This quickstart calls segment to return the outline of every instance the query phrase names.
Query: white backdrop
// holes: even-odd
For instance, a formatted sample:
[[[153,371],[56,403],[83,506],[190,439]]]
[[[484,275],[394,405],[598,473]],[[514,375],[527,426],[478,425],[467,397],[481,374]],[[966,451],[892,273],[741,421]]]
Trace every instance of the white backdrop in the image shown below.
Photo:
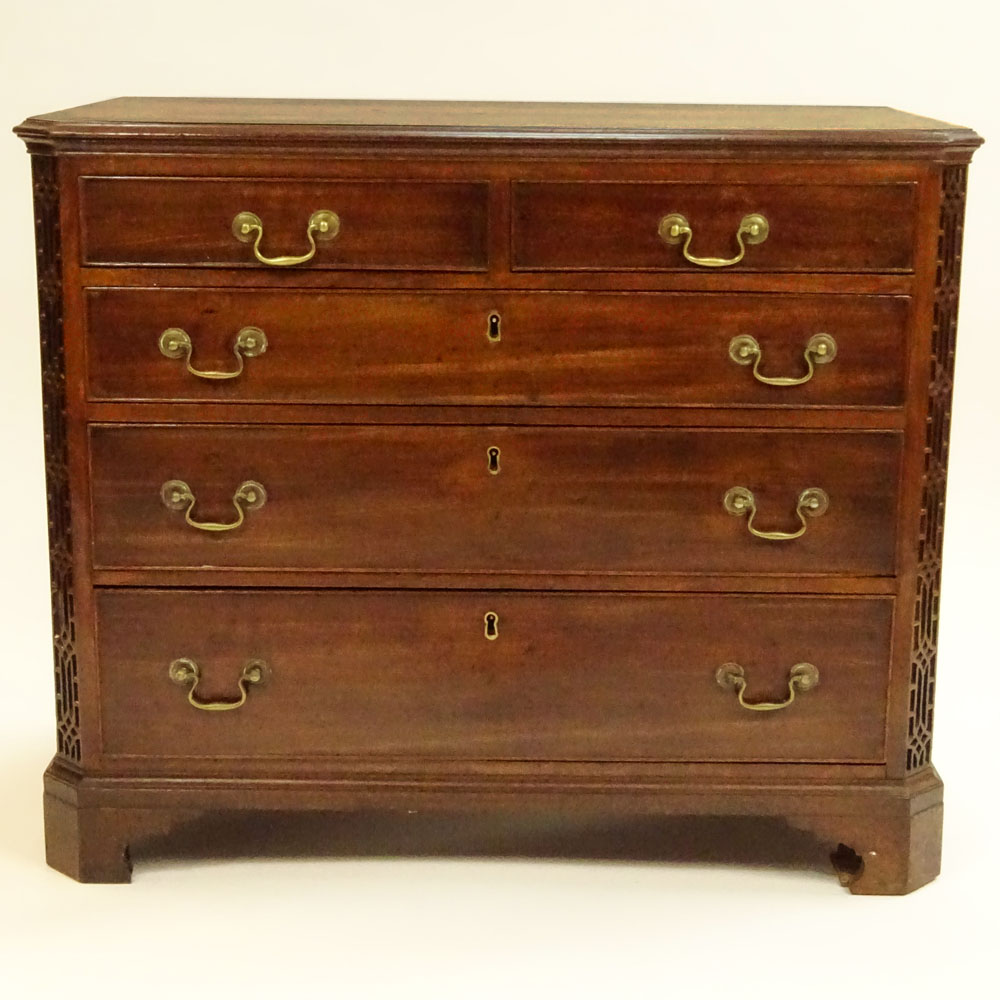
[[[996,273],[1000,227],[995,5],[987,0],[840,0],[835,4],[764,0],[572,0],[307,2],[86,0],[0,0],[0,127],[35,114],[123,94],[159,95],[631,101],[710,103],[884,104],[973,127],[991,141],[975,157],[970,177],[946,547],[935,758],[947,784],[944,872],[936,883],[905,899],[852,898],[819,872],[707,864],[321,857],[144,864],[133,887],[79,886],[43,867],[40,775],[53,750],[53,718],[33,241],[28,160],[18,139],[0,135],[0,386],[3,471],[0,708],[0,977],[8,996],[145,996],[229,994],[294,997],[308,990],[354,997],[448,998],[714,996],[877,996],[894,987],[910,997],[972,994],[978,975],[991,982],[998,880],[992,837],[997,668],[995,568],[1000,562],[1000,403]]]

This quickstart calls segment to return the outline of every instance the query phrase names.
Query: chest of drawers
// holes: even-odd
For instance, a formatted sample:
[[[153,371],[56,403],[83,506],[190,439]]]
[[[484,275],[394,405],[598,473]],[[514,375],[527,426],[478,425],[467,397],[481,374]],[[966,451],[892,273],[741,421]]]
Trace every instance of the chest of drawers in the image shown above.
[[[492,809],[608,814],[757,815],[782,819],[825,842],[853,892],[906,893],[939,871],[943,787],[930,761],[944,495],[967,161],[981,140],[972,131],[887,109],[768,108],[121,99],[30,119],[17,128],[33,156],[59,750],[44,779],[48,863],[81,881],[127,881],[129,843],[211,810]]]

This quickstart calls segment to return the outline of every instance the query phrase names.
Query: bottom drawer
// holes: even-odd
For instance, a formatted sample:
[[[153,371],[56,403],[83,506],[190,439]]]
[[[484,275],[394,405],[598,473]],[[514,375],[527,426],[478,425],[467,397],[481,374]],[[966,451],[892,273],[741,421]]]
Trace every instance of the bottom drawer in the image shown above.
[[[892,598],[685,595],[628,595],[416,592],[107,590],[97,593],[103,750],[105,754],[173,757],[386,756],[473,760],[814,761],[880,763],[884,758],[884,723],[892,609]],[[803,662],[815,665],[819,682],[781,710],[757,711],[740,706],[735,673],[724,686],[716,674],[724,663],[743,667],[747,704],[788,699],[790,668]],[[231,705],[241,698],[241,676],[250,664],[244,704],[225,710],[198,710],[190,701]]]

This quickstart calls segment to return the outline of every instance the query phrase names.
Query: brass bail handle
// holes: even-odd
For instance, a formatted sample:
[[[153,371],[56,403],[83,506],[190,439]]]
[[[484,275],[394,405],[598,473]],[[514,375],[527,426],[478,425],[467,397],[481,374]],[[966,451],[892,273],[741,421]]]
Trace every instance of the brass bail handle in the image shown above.
[[[266,351],[268,344],[267,337],[260,328],[249,326],[241,329],[237,335],[233,348],[238,364],[234,371],[201,370],[193,367],[191,361],[193,348],[191,339],[188,333],[182,329],[172,328],[164,330],[159,339],[159,351],[167,358],[185,360],[188,373],[199,378],[207,380],[227,380],[236,378],[242,374],[244,369],[244,358],[252,358],[260,356]]]
[[[253,242],[253,251],[257,260],[266,265],[282,267],[306,263],[314,257],[317,251],[316,240],[327,241],[334,239],[340,231],[340,217],[334,212],[326,209],[313,212],[307,223],[306,234],[311,248],[302,256],[289,256],[267,257],[260,252],[260,244],[263,238],[263,222],[254,212],[244,211],[237,214],[232,223],[232,232],[239,241],[245,243]]]
[[[788,677],[788,697],[780,702],[749,702],[745,700],[745,692],[747,685],[744,668],[739,664],[730,662],[720,666],[716,672],[716,683],[724,689],[735,689],[740,706],[746,710],[764,712],[780,710],[789,707],[795,700],[797,693],[811,690],[819,684],[819,671],[813,664],[806,662],[796,664],[790,669]]]
[[[802,491],[797,499],[796,512],[801,527],[791,532],[759,530],[753,525],[757,510],[754,494],[747,487],[737,486],[729,489],[723,499],[723,505],[726,511],[735,516],[748,515],[747,528],[752,535],[761,539],[778,541],[795,539],[803,535],[807,528],[807,517],[821,517],[829,508],[829,496],[821,488],[811,487]]]
[[[690,252],[690,247],[693,237],[693,230],[685,216],[678,213],[671,213],[661,218],[658,229],[659,236],[666,244],[675,245],[683,242],[682,253],[687,261],[698,266],[714,268],[731,266],[743,261],[747,246],[763,243],[769,236],[769,223],[763,215],[755,213],[744,216],[737,229],[736,236],[739,251],[736,256],[730,258],[704,257],[693,256]]]
[[[748,334],[734,337],[729,344],[729,358],[738,365],[753,365],[752,373],[754,378],[765,385],[783,387],[802,385],[812,379],[815,372],[815,366],[828,364],[834,360],[837,354],[837,343],[831,335],[821,333],[813,336],[808,340],[804,350],[804,357],[807,367],[806,373],[799,377],[764,376],[759,370],[764,356],[762,350],[756,339]]]
[[[250,660],[245,664],[237,681],[240,693],[236,700],[224,701],[204,701],[197,697],[197,688],[201,678],[201,671],[199,666],[193,659],[182,657],[171,662],[168,669],[168,675],[171,681],[179,685],[188,687],[188,702],[196,709],[215,712],[239,709],[247,702],[249,686],[264,685],[270,676],[270,670],[266,662],[259,660]]]
[[[196,529],[208,532],[224,532],[234,530],[242,525],[245,519],[245,512],[261,508],[266,503],[267,493],[263,486],[255,481],[244,481],[233,494],[232,501],[238,515],[236,521],[225,523],[195,521],[191,515],[197,501],[193,492],[186,482],[178,480],[170,480],[163,484],[160,491],[161,500],[168,509],[177,511],[184,510],[186,523]]]

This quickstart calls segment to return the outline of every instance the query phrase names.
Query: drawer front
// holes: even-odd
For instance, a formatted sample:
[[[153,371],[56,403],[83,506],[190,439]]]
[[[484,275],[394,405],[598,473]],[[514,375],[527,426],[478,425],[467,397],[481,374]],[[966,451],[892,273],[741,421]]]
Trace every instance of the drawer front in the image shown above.
[[[357,182],[263,179],[97,178],[81,179],[82,257],[84,264],[214,266],[268,268],[255,257],[252,237],[247,243],[235,236],[232,223],[240,213],[251,212],[259,218],[262,231],[259,252],[268,259],[306,254],[311,249],[307,232],[313,212],[327,210],[337,214],[338,226],[327,228],[328,240],[316,229],[316,255],[297,267],[336,269],[484,270],[487,266],[487,183],[471,182],[373,181]]]
[[[267,591],[108,591],[98,592],[102,733],[107,754],[169,756],[374,755],[477,759],[882,762],[892,599],[601,595],[487,593]],[[787,700],[791,667],[804,661],[816,667],[818,685],[797,687],[795,701],[784,709],[764,712],[740,707],[735,688],[718,682],[719,666],[733,662],[743,668],[745,702]],[[229,711],[196,710],[188,701],[238,701],[240,677],[248,663],[266,664],[264,684],[247,684],[246,704]],[[172,682],[168,667],[178,658],[197,664],[199,679],[193,692],[189,663]],[[495,639],[487,640],[483,618],[495,615]]]
[[[693,257],[730,260],[739,254],[738,229],[748,215],[763,215],[768,228],[764,242],[745,241],[745,257],[730,267],[739,271],[904,272],[913,270],[917,186],[913,183],[801,185],[734,184],[518,182],[513,185],[513,267],[522,270],[703,270],[712,274],[729,268],[701,266],[684,258],[684,236],[669,244],[660,235],[661,224],[666,216],[681,215],[687,221],[691,237],[688,252]]]
[[[378,293],[203,289],[111,289],[87,291],[89,393],[93,399],[364,403],[391,404],[897,406],[903,402],[903,368],[910,299],[903,296],[634,293]],[[241,346],[247,329],[262,331],[266,351]],[[178,349],[163,343],[167,330],[187,339]]]
[[[99,567],[226,567],[443,572],[643,572],[893,574],[901,435],[891,432],[671,430],[400,426],[97,426],[91,428],[95,563]],[[751,525],[746,498],[728,513],[722,500],[736,486],[751,490],[756,511]],[[828,494],[829,510],[813,518],[802,492],[817,488]],[[186,516],[198,522],[242,524],[233,531],[201,530],[186,523]],[[267,490],[266,505],[256,508],[257,491],[236,495],[242,484],[257,482]],[[776,540],[751,536],[750,529],[802,534],[796,539]],[[169,489],[166,502],[160,492],[168,481],[182,481],[189,489]]]

